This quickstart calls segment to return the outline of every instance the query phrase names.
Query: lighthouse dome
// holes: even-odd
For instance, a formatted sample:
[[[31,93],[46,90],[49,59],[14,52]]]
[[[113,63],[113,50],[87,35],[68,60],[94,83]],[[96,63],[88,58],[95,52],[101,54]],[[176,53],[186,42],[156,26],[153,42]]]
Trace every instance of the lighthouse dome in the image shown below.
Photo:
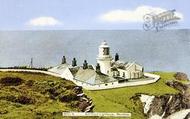
[[[99,47],[109,47],[106,41],[103,41]]]

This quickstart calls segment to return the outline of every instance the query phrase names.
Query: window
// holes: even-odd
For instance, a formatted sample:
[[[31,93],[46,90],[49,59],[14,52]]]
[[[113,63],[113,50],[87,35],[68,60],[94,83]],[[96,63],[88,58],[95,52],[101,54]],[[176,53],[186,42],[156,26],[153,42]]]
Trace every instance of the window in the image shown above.
[[[126,81],[124,80],[119,80],[118,83],[124,83]]]
[[[113,72],[113,76],[115,76],[115,72]]]
[[[140,72],[137,73],[137,78],[140,78]]]
[[[109,55],[109,48],[104,48],[103,51],[103,55]]]
[[[125,72],[123,72],[123,76],[125,79]]]

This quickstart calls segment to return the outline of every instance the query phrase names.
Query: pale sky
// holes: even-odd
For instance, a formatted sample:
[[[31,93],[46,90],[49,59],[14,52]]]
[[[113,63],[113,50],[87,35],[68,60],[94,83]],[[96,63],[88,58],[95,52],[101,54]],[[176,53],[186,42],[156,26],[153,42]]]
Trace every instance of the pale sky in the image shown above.
[[[170,27],[176,29],[189,29],[190,27],[189,20],[190,22],[190,15],[189,13],[190,9],[188,0],[159,0],[155,1],[151,0],[0,0],[0,30],[79,30],[83,29],[88,30],[98,30],[96,29],[105,30],[118,30],[123,29],[121,30],[134,29],[142,29],[143,21],[143,15],[152,12],[161,12],[174,9],[176,10],[176,15],[181,18],[176,26]]]

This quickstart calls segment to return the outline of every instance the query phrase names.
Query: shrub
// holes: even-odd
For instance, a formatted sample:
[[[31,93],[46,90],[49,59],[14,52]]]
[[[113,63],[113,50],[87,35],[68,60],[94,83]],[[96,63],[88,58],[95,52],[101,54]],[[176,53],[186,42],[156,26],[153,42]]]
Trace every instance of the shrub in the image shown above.
[[[28,80],[26,83],[26,85],[31,87],[32,85],[33,87],[34,81],[32,80]]]
[[[178,73],[174,74],[174,77],[178,80],[189,80],[187,74],[180,72],[176,72]]]
[[[70,102],[78,99],[77,95],[72,91],[67,90],[67,91],[59,96],[59,100],[63,102]]]
[[[7,77],[0,79],[0,84],[4,85],[5,86],[17,86],[23,83],[23,80],[21,78],[15,77]]]
[[[27,96],[21,96],[23,95],[19,96],[18,97],[16,101],[17,103],[26,104],[33,104],[35,101],[31,98]]]

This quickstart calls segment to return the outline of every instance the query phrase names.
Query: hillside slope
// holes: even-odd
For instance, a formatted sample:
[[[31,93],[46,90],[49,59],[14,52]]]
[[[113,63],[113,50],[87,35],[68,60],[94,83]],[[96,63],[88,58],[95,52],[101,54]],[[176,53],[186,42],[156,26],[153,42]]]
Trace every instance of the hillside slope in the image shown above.
[[[161,79],[157,82],[152,84],[140,86],[132,87],[128,87],[115,89],[98,91],[85,91],[85,92],[88,96],[92,98],[95,105],[94,111],[109,112],[131,112],[132,114],[132,119],[143,119],[147,118],[143,113],[143,106],[141,102],[137,98],[135,101],[134,97],[138,94],[144,94],[160,96],[166,94],[175,94],[179,93],[179,91],[167,85],[166,84],[167,81],[175,80],[174,78],[174,74],[176,73],[157,72],[154,74],[157,74],[161,76]]]
[[[60,112],[67,111],[81,111],[78,98],[76,97],[76,93],[74,89],[76,85],[69,81],[54,77],[42,74],[34,73],[27,73],[19,72],[21,73],[9,72],[0,72],[0,118],[14,119],[18,119],[45,118],[54,118],[58,119],[63,118]],[[140,94],[144,94],[160,96],[167,94],[178,94],[180,91],[165,84],[168,81],[175,80],[174,75],[176,73],[154,72],[162,77],[158,82],[152,84],[140,86],[132,87],[128,87],[115,89],[96,91],[90,91],[84,90],[84,92],[88,97],[92,98],[93,104],[95,105],[94,112],[131,112],[132,114],[131,119],[143,119],[148,118],[143,113],[143,105],[138,98],[136,100],[136,95]],[[98,118],[97,116],[92,119],[109,119],[113,119],[104,117]],[[83,119],[85,117],[78,117],[75,119]],[[90,119],[93,117],[87,117],[84,119]],[[181,82],[186,83],[188,81],[182,81]],[[64,117],[64,119],[72,119],[68,118]]]
[[[12,72],[0,72],[0,118],[15,119],[23,119],[44,118],[48,119],[57,118],[57,119],[62,118],[61,112],[66,111],[84,111],[84,109],[89,105],[80,99],[83,98],[76,95],[79,94],[83,93],[81,89],[76,88],[76,85],[69,81],[54,77],[38,73],[30,73],[18,72],[20,73]],[[90,98],[86,97],[84,98],[88,99]]]

